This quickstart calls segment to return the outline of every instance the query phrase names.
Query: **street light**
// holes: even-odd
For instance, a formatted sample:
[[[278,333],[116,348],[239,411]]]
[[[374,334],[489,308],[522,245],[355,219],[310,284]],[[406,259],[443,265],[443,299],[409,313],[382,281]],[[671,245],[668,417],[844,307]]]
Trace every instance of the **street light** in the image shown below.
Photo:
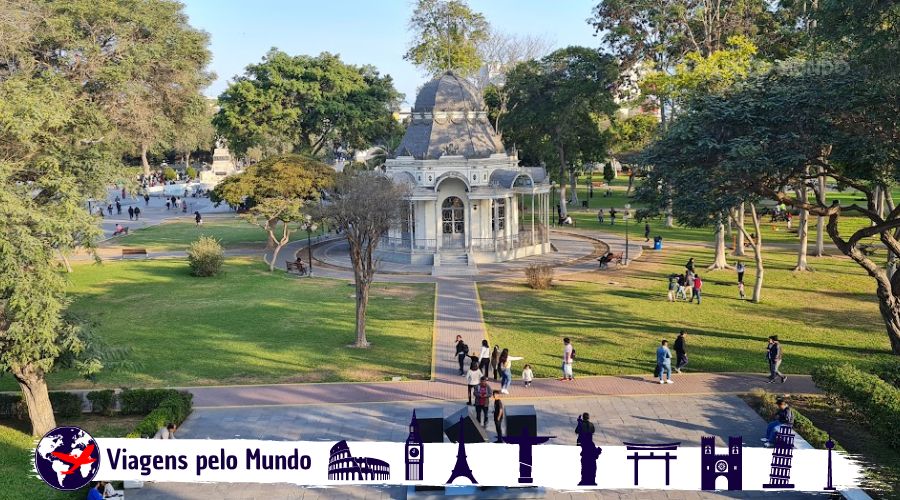
[[[625,265],[628,265],[629,259],[629,241],[628,220],[629,212],[631,207],[630,204],[625,204],[625,212],[624,216],[625,224],[625,246],[626,244],[625,253]]]
[[[317,231],[317,225],[312,219],[311,215],[306,215],[303,224],[303,228],[307,234],[308,244],[307,248],[308,250],[309,270],[308,275],[311,277],[313,273],[312,250],[311,245],[311,233]]]

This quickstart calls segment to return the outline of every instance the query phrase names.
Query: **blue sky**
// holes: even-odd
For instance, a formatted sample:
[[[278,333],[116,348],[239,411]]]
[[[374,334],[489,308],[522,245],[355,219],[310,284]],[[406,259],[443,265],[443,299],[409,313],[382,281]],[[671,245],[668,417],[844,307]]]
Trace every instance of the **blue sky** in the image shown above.
[[[218,96],[231,78],[241,73],[248,64],[256,62],[273,46],[291,54],[316,55],[324,51],[340,54],[344,61],[353,64],[371,64],[393,77],[398,90],[406,95],[406,101],[413,101],[416,88],[427,80],[420,71],[402,58],[410,40],[407,24],[414,2],[410,0],[266,0],[247,1],[233,0],[183,0],[192,25],[211,33],[212,68],[218,78],[205,93],[210,96]],[[560,47],[571,45],[599,46],[599,42],[586,20],[597,0],[469,0],[470,7],[484,14],[493,27],[509,33],[543,35]]]

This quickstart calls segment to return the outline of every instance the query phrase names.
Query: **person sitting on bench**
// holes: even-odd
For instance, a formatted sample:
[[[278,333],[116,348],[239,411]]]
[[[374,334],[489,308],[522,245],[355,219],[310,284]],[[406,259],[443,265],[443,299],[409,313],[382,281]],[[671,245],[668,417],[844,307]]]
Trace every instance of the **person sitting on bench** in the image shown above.
[[[119,224],[116,224],[115,229],[113,236],[117,236],[121,234],[128,234],[129,229]]]
[[[607,268],[609,263],[611,262],[613,254],[612,252],[607,252],[607,253],[601,256],[598,260],[600,269],[604,269]]]
[[[567,216],[563,218],[561,216],[559,223],[561,225],[572,225],[574,224],[572,219],[571,216],[567,215]]]

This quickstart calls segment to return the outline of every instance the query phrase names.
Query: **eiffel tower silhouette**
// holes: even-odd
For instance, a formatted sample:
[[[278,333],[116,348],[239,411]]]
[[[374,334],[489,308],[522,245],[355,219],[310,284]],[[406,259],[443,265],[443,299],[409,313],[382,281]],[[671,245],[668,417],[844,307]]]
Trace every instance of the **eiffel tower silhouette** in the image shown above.
[[[464,435],[464,420],[461,416],[459,424],[458,453],[456,463],[450,477],[446,482],[446,484],[452,484],[454,480],[460,477],[466,478],[473,484],[478,484],[467,462],[465,450]]]

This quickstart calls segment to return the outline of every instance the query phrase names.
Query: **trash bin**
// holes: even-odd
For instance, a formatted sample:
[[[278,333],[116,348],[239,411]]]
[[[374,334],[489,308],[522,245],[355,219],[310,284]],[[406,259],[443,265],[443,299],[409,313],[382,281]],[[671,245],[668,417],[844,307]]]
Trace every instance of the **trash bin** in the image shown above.
[[[662,238],[661,236],[657,236],[655,237],[654,238],[654,244],[653,249],[656,250],[661,250],[662,248]]]

